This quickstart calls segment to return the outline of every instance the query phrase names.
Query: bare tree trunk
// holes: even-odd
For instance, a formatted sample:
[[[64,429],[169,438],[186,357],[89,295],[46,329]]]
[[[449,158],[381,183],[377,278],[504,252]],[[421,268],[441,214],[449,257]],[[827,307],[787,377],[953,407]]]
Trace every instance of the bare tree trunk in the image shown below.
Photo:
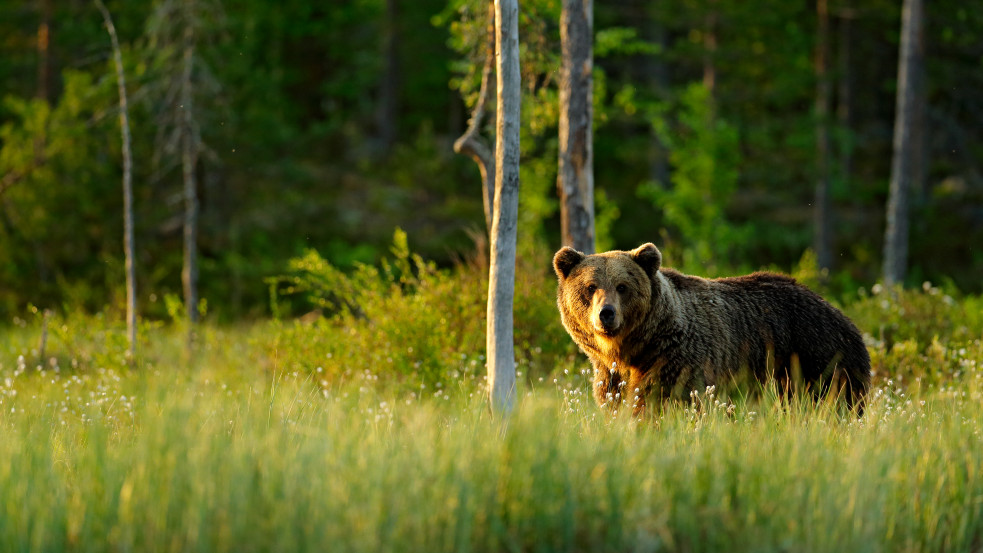
[[[560,91],[558,187],[560,200],[562,244],[588,254],[594,253],[595,247],[594,218],[594,195],[592,129],[592,52],[593,0],[563,0],[560,24],[562,59]]]
[[[126,310],[127,332],[129,346],[128,354],[132,360],[135,353],[136,333],[136,292],[134,258],[134,247],[131,138],[128,117],[128,104],[123,63],[117,34],[109,12],[102,0],[96,0],[96,4],[102,15],[111,40],[118,87],[120,110],[120,120],[122,139],[123,173],[124,229],[124,246],[126,293]]]
[[[816,151],[817,177],[814,202],[814,248],[816,252],[818,268],[827,270],[832,267],[832,234],[833,226],[830,196],[830,147],[829,116],[831,109],[831,85],[829,71],[829,18],[827,0],[816,0],[817,20],[817,43],[815,63],[816,85],[815,109],[816,125]]]
[[[495,25],[496,18],[494,1],[489,1],[488,25],[486,55],[478,97],[466,132],[456,140],[453,146],[455,152],[468,155],[475,161],[478,166],[482,181],[482,191],[484,211],[486,226],[486,232],[490,235],[492,231],[492,216],[495,188],[491,180],[495,178],[496,172],[496,160],[490,148],[480,134],[481,126],[490,89],[489,85],[495,66],[495,42],[496,38]]]
[[[188,342],[189,350],[194,341],[195,325],[198,321],[198,293],[197,238],[199,208],[197,194],[196,171],[199,143],[198,134],[193,115],[192,71],[194,60],[194,41],[193,26],[185,27],[183,57],[184,64],[182,79],[181,96],[183,120],[182,137],[182,161],[185,209],[184,220],[184,264],[182,272],[182,280],[189,327]]]
[[[489,394],[493,413],[508,414],[513,410],[515,398],[515,367],[513,325],[513,299],[514,295],[519,175],[520,85],[518,29],[518,0],[496,0],[497,89],[495,197],[490,252],[490,264],[487,318],[487,353]]]
[[[884,251],[883,276],[885,285],[890,286],[903,283],[907,267],[909,216],[909,195],[916,178],[914,160],[921,137],[917,136],[916,124],[918,104],[924,101],[917,96],[921,88],[923,65],[923,0],[904,0],[899,55],[898,79],[891,174]]]

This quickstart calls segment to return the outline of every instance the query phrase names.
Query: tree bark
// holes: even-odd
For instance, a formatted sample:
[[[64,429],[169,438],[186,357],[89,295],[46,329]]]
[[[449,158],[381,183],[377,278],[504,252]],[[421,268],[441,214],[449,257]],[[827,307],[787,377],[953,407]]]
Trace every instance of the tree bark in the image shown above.
[[[489,1],[489,7],[486,54],[478,97],[469,122],[468,128],[463,135],[456,140],[453,146],[455,153],[468,155],[475,161],[478,166],[482,182],[482,192],[486,231],[490,237],[492,230],[492,215],[495,190],[493,180],[496,174],[496,165],[493,153],[480,133],[490,88],[489,87],[495,65],[495,46],[496,36],[495,27],[496,13],[494,1]]]
[[[124,224],[124,242],[127,334],[129,343],[128,354],[132,360],[135,354],[136,332],[136,285],[135,281],[132,182],[132,167],[131,138],[128,117],[128,101],[126,91],[125,75],[117,33],[109,12],[102,0],[96,0],[96,4],[102,15],[111,40],[119,94],[121,135],[122,136]]]
[[[513,328],[513,304],[515,277],[519,175],[520,79],[518,29],[518,0],[496,0],[497,89],[495,194],[491,241],[486,343],[490,402],[493,412],[505,415],[513,410],[515,398],[515,366]]]
[[[829,116],[831,109],[831,87],[829,67],[830,50],[829,43],[829,18],[827,0],[816,0],[817,20],[817,42],[815,62],[816,89],[815,106],[816,128],[816,164],[817,174],[813,211],[814,241],[813,245],[817,258],[818,269],[827,270],[832,269],[833,255],[833,242],[832,235],[833,225],[830,196],[830,145]]]
[[[193,101],[192,78],[194,58],[194,38],[193,27],[189,25],[185,28],[183,54],[183,70],[181,91],[182,115],[182,164],[185,208],[183,228],[184,244],[184,263],[182,273],[182,280],[189,327],[188,342],[189,348],[194,344],[194,327],[198,320],[198,285],[197,240],[199,207],[197,193],[196,171],[199,145],[198,133],[193,114]]]
[[[558,185],[560,200],[562,244],[591,255],[595,249],[593,156],[592,137],[592,52],[593,0],[563,0],[560,23],[562,58],[560,92]]]
[[[901,36],[899,51],[897,94],[889,198],[887,208],[887,225],[885,235],[883,274],[884,283],[889,287],[903,283],[907,267],[909,216],[909,196],[916,178],[915,158],[921,138],[917,133],[921,131],[917,124],[917,108],[923,100],[920,96],[923,65],[923,0],[905,0],[903,5]]]

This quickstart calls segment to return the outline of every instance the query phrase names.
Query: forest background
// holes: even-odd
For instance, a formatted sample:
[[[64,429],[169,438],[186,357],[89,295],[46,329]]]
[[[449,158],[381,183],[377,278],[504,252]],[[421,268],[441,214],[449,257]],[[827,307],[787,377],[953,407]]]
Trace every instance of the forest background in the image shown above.
[[[312,249],[341,269],[379,261],[389,250],[395,227],[407,231],[413,251],[446,266],[486,248],[480,176],[472,161],[451,151],[453,142],[465,130],[477,93],[485,52],[486,4],[471,0],[354,0],[345,2],[213,0],[142,2],[106,0],[118,30],[131,103],[136,270],[140,316],[163,317],[181,292],[183,193],[181,162],[169,133],[174,105],[178,19],[163,8],[183,8],[180,29],[194,29],[194,123],[203,147],[195,169],[200,207],[200,291],[210,314],[223,321],[270,314],[269,277],[286,273],[289,261]],[[649,1],[597,2],[594,19],[594,154],[598,249],[629,248],[650,240],[664,249],[668,263],[708,277],[767,267],[791,272],[812,266],[813,206],[817,169],[817,127],[829,129],[833,248],[828,293],[847,297],[880,279],[897,82],[900,3],[881,0],[828,2],[829,27],[819,27],[815,3],[759,0]],[[117,91],[109,36],[93,2],[0,0],[0,313],[5,319],[29,307],[120,311],[124,310],[123,204]],[[983,13],[955,0],[937,0],[926,9],[923,160],[912,196],[908,284],[929,280],[975,294],[981,291],[983,213]],[[521,3],[523,103],[519,252],[545,251],[541,266],[549,272],[549,253],[560,246],[556,187],[560,2],[528,0]],[[823,36],[828,43],[828,73],[817,75],[817,49]],[[826,115],[816,109],[820,80],[826,83],[830,100]]]
[[[481,174],[472,160],[452,152],[477,102],[487,51],[488,3],[476,0],[144,0],[0,0],[0,433],[0,551],[324,551],[578,551],[979,551],[983,538],[983,427],[983,319],[982,254],[983,12],[966,2],[934,0],[923,13],[923,41],[923,79],[899,79],[902,11],[900,2],[722,0],[595,3],[592,65],[597,250],[656,241],[669,264],[706,277],[773,267],[818,289],[858,325],[870,353],[872,382],[863,417],[846,416],[835,403],[788,395],[773,383],[710,386],[641,419],[600,410],[591,399],[589,366],[558,320],[550,258],[561,242],[557,178],[561,84],[559,1],[522,0],[519,21],[522,69],[521,178],[513,303],[490,318],[512,320],[511,348],[490,347],[485,324],[490,277]],[[897,158],[910,166],[909,251],[904,291],[881,281],[888,196],[898,187]],[[504,420],[496,412],[495,376],[514,374],[515,410]],[[896,97],[920,81],[909,121],[895,126]],[[917,140],[903,159],[895,154],[896,126]],[[813,206],[822,189],[832,192],[826,218]],[[117,74],[125,74],[128,109],[121,111]],[[185,300],[183,286],[198,271],[199,291]],[[135,269],[137,310],[130,307],[129,268]],[[132,219],[136,259],[123,254]],[[493,113],[479,131],[491,144]],[[499,372],[494,358],[516,362]]]

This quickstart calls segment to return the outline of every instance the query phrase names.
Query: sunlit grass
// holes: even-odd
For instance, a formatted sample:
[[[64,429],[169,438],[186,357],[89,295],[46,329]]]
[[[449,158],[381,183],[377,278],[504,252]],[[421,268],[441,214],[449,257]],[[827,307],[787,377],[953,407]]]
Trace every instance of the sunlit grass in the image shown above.
[[[983,394],[983,346],[978,297],[950,297],[930,286],[893,297],[881,291],[844,307],[864,331],[871,351],[875,384],[861,419],[845,415],[835,404],[783,400],[773,390],[711,389],[639,421],[622,412],[613,417],[593,405],[587,361],[575,353],[557,320],[550,281],[532,279],[517,303],[518,408],[504,422],[489,415],[483,392],[484,361],[471,307],[481,296],[471,277],[438,274],[418,280],[411,291],[384,279],[360,317],[327,313],[323,319],[264,321],[232,327],[201,325],[194,356],[184,352],[185,332],[177,325],[141,323],[136,359],[127,359],[124,327],[111,315],[27,316],[0,331],[0,551],[887,551],[978,551],[983,543]]]
[[[592,405],[585,374],[558,371],[554,378],[522,384],[516,415],[504,422],[488,414],[479,377],[411,391],[379,384],[379,373],[351,359],[353,370],[344,383],[322,381],[317,373],[254,358],[249,330],[212,330],[210,350],[198,361],[183,361],[165,345],[138,371],[119,366],[70,368],[71,356],[53,345],[56,356],[38,368],[29,360],[31,339],[9,341],[0,366],[0,487],[4,508],[0,521],[0,551],[67,551],[870,551],[975,550],[983,537],[983,491],[980,382],[975,364],[965,360],[966,374],[948,386],[930,388],[884,381],[874,391],[860,421],[811,402],[782,403],[772,392],[752,401],[709,390],[652,418],[636,422],[622,413],[613,419]]]

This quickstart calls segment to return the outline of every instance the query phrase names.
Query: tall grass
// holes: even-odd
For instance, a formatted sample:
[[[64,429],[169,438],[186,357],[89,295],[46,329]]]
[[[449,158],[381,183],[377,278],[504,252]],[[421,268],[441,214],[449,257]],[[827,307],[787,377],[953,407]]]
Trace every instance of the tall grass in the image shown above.
[[[148,322],[140,327],[139,357],[127,360],[124,327],[110,316],[52,316],[42,354],[39,314],[0,331],[0,551],[802,551],[979,551],[983,545],[983,420],[983,319],[979,314],[980,298],[963,297],[931,287],[895,294],[866,294],[844,308],[868,337],[876,380],[863,419],[844,417],[833,407],[808,401],[784,403],[771,391],[751,399],[710,389],[645,420],[607,416],[594,406],[580,358],[558,324],[549,269],[526,261],[516,303],[520,404],[510,420],[493,419],[485,407],[480,335],[484,291],[479,266],[439,271],[415,258],[397,241],[391,268],[343,276],[314,255],[298,262],[292,286],[318,294],[324,310],[313,322],[283,319],[229,328],[202,325],[197,353],[187,356],[181,328]]]
[[[5,509],[0,517],[0,551],[972,551],[983,543],[983,473],[980,469],[980,379],[973,375],[957,388],[906,391],[894,386],[876,389],[863,419],[853,420],[811,403],[784,405],[771,395],[750,403],[708,392],[651,420],[610,419],[587,402],[586,383],[580,375],[560,377],[555,384],[524,388],[516,416],[504,422],[488,415],[483,398],[461,389],[420,398],[357,383],[325,388],[303,373],[271,374],[241,366],[150,372],[25,370],[5,365],[0,400],[0,491]]]

